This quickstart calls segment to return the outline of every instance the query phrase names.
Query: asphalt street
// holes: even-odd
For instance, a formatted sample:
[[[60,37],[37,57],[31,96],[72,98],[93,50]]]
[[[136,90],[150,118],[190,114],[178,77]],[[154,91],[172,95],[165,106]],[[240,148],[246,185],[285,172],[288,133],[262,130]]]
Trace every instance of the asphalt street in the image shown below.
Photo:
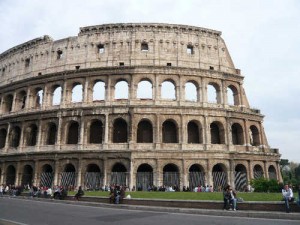
[[[243,225],[261,225],[268,224],[276,225],[283,224],[287,225],[292,224],[299,225],[299,221],[292,220],[266,219],[251,218],[214,216],[207,215],[191,214],[164,212],[158,212],[148,211],[146,208],[142,210],[134,210],[117,207],[90,206],[74,204],[66,204],[60,201],[37,201],[28,199],[10,198],[0,198],[0,224],[7,225],[58,225],[62,224],[67,225],[95,225],[93,224],[102,225],[108,224],[111,225],[117,224],[128,225],[151,225],[155,224],[172,225],[188,225],[201,224],[236,225],[234,224]],[[231,212],[235,214],[240,212]]]

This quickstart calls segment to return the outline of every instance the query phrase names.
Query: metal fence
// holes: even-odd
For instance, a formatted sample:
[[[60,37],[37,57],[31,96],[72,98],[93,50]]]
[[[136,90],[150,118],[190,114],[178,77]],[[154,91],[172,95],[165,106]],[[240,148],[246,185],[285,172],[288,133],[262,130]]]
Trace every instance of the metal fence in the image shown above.
[[[238,191],[244,191],[247,186],[248,183],[247,178],[247,173],[245,172],[235,172],[235,189]]]
[[[94,190],[97,190],[101,188],[102,178],[103,180],[101,173],[99,172],[87,172],[85,175],[85,180],[84,184],[86,188]]]
[[[153,186],[153,173],[151,172],[138,172],[136,178],[136,184],[137,190],[141,190],[145,191],[148,190],[149,185],[150,186]]]
[[[178,172],[164,172],[163,175],[163,185],[166,186],[173,186],[171,187],[175,186],[180,187],[180,176]]]
[[[190,172],[189,175],[189,187],[192,191],[195,187],[201,186],[205,186],[205,173],[203,172]]]

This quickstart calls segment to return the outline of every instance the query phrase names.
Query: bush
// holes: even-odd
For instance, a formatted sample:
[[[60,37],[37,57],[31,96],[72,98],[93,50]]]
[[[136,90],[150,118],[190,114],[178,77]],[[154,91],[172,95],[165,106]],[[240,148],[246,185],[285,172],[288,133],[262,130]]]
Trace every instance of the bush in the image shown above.
[[[281,190],[282,184],[279,184],[276,180],[272,179],[270,180],[263,178],[259,178],[261,179],[255,179],[251,181],[251,184],[254,189],[255,192],[279,192]]]

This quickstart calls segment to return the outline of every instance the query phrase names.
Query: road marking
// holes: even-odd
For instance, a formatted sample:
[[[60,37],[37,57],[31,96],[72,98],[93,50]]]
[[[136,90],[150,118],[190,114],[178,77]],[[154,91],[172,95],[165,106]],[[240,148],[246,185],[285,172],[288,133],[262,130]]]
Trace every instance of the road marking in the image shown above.
[[[29,224],[21,223],[20,223],[16,221],[8,220],[0,218],[0,224],[3,225],[27,225]]]

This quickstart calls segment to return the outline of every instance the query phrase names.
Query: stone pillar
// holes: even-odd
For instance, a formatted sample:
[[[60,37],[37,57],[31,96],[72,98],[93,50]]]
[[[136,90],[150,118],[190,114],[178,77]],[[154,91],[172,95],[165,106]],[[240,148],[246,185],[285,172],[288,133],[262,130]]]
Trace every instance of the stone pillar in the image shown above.
[[[15,111],[16,105],[17,94],[18,93],[14,92],[13,97],[12,109],[11,110],[13,113]]]
[[[84,88],[83,93],[84,91],[83,96],[83,103],[88,103],[89,101],[89,95],[90,97],[89,88],[89,81],[87,77],[85,80]]]
[[[105,115],[105,129],[104,133],[105,131],[104,136],[104,144],[108,144],[109,142],[109,115],[107,112]]]
[[[1,164],[0,168],[1,166],[0,180],[0,184],[2,184],[6,183],[4,180],[5,174],[6,176],[5,166],[5,162],[1,163]]]
[[[3,105],[4,97],[2,97],[4,96],[0,97],[0,115],[2,115],[3,109]]]
[[[206,151],[207,149],[208,144],[210,144],[210,127],[208,119],[206,115],[204,117],[204,127],[203,125],[204,131],[204,145]]]
[[[63,130],[64,132],[63,126],[62,122],[63,124],[63,122],[61,114],[59,114],[58,117],[57,132],[57,141],[56,143],[59,147],[59,149],[62,143],[62,139],[61,141],[62,135]]]
[[[69,98],[69,91],[66,89],[68,88],[67,83],[68,82],[64,81],[63,88],[62,93],[63,91],[61,98],[61,106],[64,107],[65,107],[66,104],[69,103],[70,99]]]
[[[254,179],[253,171],[252,166],[253,166],[252,163],[253,163],[252,160],[249,160],[248,163],[248,173],[249,171],[248,176],[249,177],[248,180],[249,181],[253,179]]]
[[[134,169],[134,165],[133,163],[134,159],[132,157],[130,161],[129,176],[129,181],[128,186],[130,191],[135,184],[136,183],[134,177],[134,172],[133,174]]]
[[[83,188],[82,177],[82,159],[79,159],[78,164],[77,179],[77,187],[82,186]]]
[[[224,91],[222,92],[223,94],[223,99],[222,97],[224,107],[226,105],[228,105],[228,97],[227,88],[228,87],[224,86],[223,80],[222,83],[222,89],[220,89]]]
[[[39,121],[38,131],[37,144],[38,149],[40,149],[40,147],[42,144],[42,138],[43,132],[42,127],[42,123],[43,122]]]
[[[233,187],[235,188],[235,173],[234,175],[235,169],[235,163],[233,159],[230,159],[229,162],[229,172],[228,170],[229,174],[228,172],[229,176],[229,180],[228,183]]]
[[[207,176],[206,174],[207,179],[206,181],[206,185],[209,184],[209,185],[213,185],[213,179],[212,172],[212,168],[210,164],[211,164],[211,160],[207,159],[207,165],[206,172]]]
[[[7,132],[5,143],[4,152],[7,152],[10,147],[10,143],[8,142],[10,142],[11,130],[11,123],[8,123]]]
[[[85,125],[84,120],[81,116],[81,120],[79,124],[80,124],[79,140],[78,145],[79,143],[80,148],[83,149],[84,142],[86,137],[85,137],[84,133],[85,135]]]
[[[58,181],[59,183],[59,162],[60,161],[56,160],[55,161],[54,168],[55,166],[54,170],[54,174],[53,185],[59,185]]]
[[[264,165],[264,169],[265,173],[264,171],[265,176],[263,176],[267,179],[269,179],[268,166],[266,161],[263,161]]]
[[[21,183],[22,175],[20,162],[17,162],[16,170],[15,185],[15,186],[19,186]]]
[[[110,181],[108,181],[108,170],[107,166],[108,166],[107,158],[104,158],[103,161],[103,185],[110,185]]]
[[[34,163],[35,164],[34,167],[33,184],[35,184],[33,185],[40,186],[40,180],[38,168],[39,168],[39,163],[36,159]]]

